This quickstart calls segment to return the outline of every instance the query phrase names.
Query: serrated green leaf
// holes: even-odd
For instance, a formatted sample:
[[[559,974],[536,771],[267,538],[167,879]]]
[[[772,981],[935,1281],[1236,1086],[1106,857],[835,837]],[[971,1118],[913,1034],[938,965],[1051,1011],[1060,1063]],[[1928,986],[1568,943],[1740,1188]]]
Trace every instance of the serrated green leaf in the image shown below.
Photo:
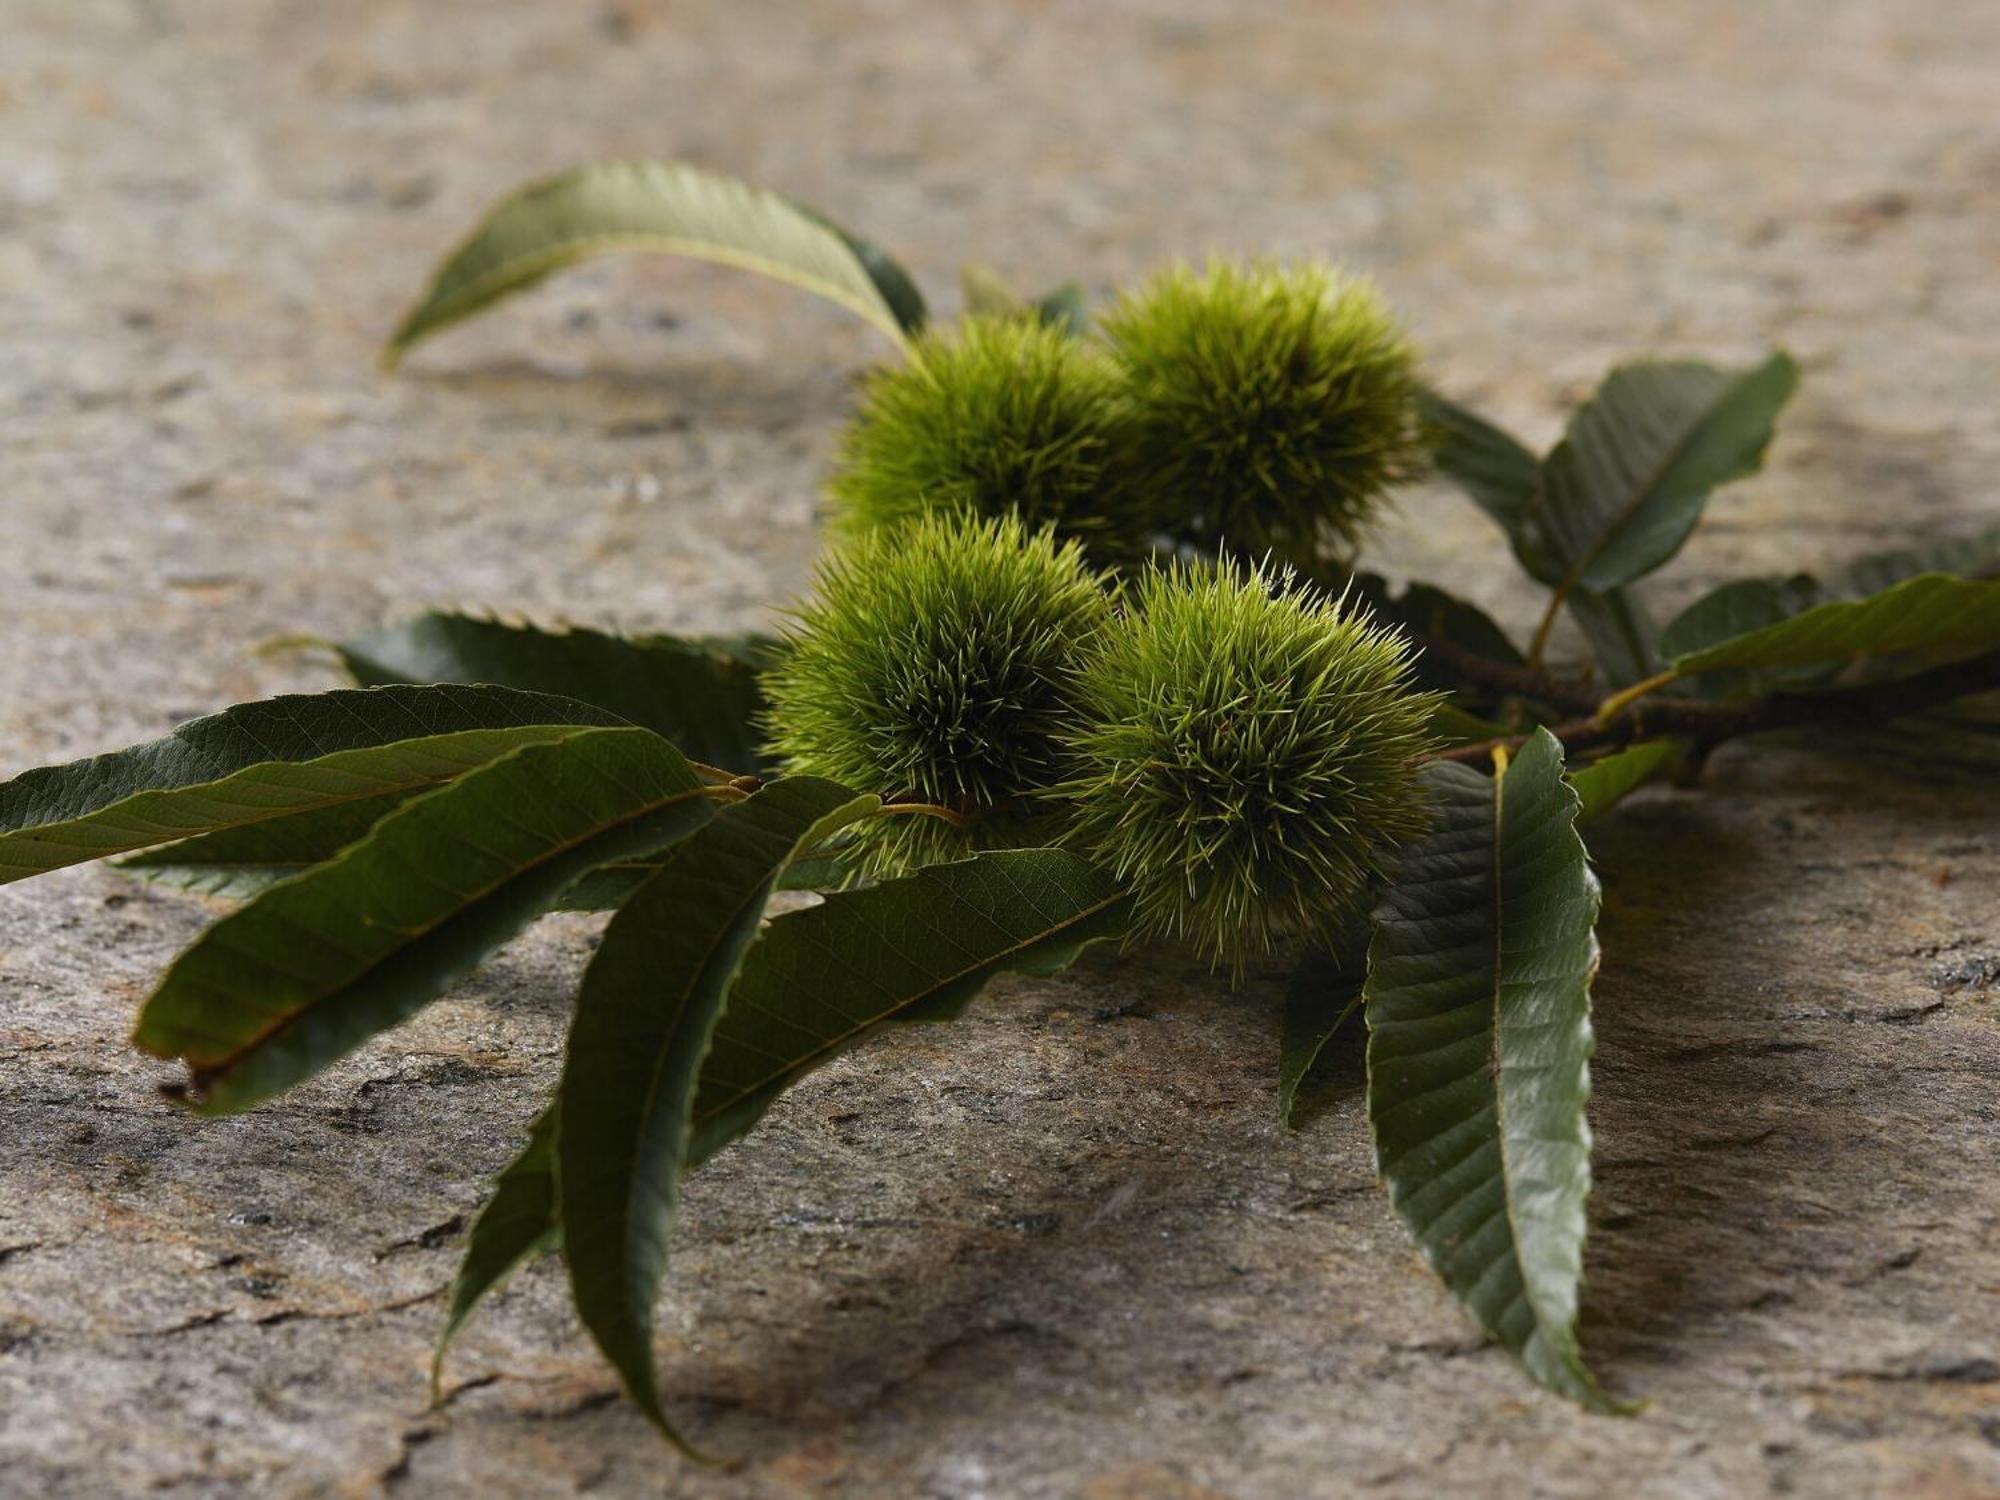
[[[878,248],[777,194],[679,162],[615,162],[588,166],[530,185],[499,202],[436,272],[422,299],[397,329],[384,356],[391,366],[415,343],[576,262],[613,251],[650,251],[692,257],[755,271],[822,296],[855,312],[902,346],[922,321],[922,303],[906,273]]]
[[[1463,746],[1505,737],[1514,732],[1510,726],[1469,712],[1447,700],[1439,700],[1432,709],[1430,724],[1431,731],[1443,746]]]
[[[774,641],[742,638],[684,639],[658,635],[624,637],[575,626],[554,630],[454,613],[428,613],[342,643],[335,648],[346,670],[360,683],[488,683],[541,692],[555,692],[599,706],[668,738],[691,759],[737,772],[761,773],[770,769],[755,722],[764,705],[757,678],[776,646]]]
[[[266,889],[332,857],[366,836],[380,819],[407,801],[413,793],[399,790],[353,802],[334,804],[193,838],[147,850],[117,861],[118,868],[153,883],[217,898],[240,901],[252,899]]]
[[[408,799],[399,792],[385,798],[317,810],[176,843],[117,861],[117,867],[151,883],[227,900],[249,900],[270,886],[331,858],[364,836],[383,815]],[[551,902],[550,911],[615,911],[657,867],[657,862],[622,862],[588,870]],[[817,892],[852,886],[858,878],[852,864],[831,845],[829,852],[805,856],[788,866],[780,882],[781,890]],[[1502,731],[1494,729],[1475,738],[1487,738]]]
[[[691,1160],[700,1161],[749,1130],[775,1099],[804,1075],[887,1024],[952,1019],[998,973],[1049,975],[1068,965],[1088,944],[1122,936],[1129,913],[1129,899],[1111,878],[1074,854],[1052,848],[988,852],[864,889],[829,894],[820,905],[778,917],[749,953],[703,1069],[695,1108]]]
[[[582,982],[557,1099],[556,1151],[559,1217],[577,1312],[642,1412],[677,1445],[685,1447],[660,1406],[651,1345],[652,1311],[665,1261],[682,1172],[688,1160],[693,1098],[711,1037],[781,870],[798,852],[880,806],[879,800],[813,777],[771,782],[688,837],[613,918]]]
[[[1440,472],[1453,481],[1503,528],[1511,539],[1522,538],[1539,499],[1542,465],[1537,455],[1505,431],[1466,408],[1429,389],[1419,392],[1419,417],[1435,436],[1434,460]]]
[[[1671,621],[1660,636],[1659,651],[1666,661],[1689,655],[1790,618],[1825,600],[1825,590],[1818,580],[1803,574],[1785,578],[1747,578],[1726,584],[1695,600]],[[1750,696],[1806,680],[1827,670],[1824,666],[1801,669],[1711,673],[1697,689],[1707,697]]]
[[[612,864],[588,872],[559,896],[551,909],[559,911],[610,911],[619,908],[659,867],[657,860]],[[807,853],[789,863],[779,877],[778,890],[791,892],[820,892],[851,887],[860,879],[851,861],[835,853]]]
[[[1375,921],[1364,1004],[1368,1027],[1368,1106],[1380,1167],[1394,1207],[1445,1284],[1485,1331],[1513,1352],[1537,1382],[1595,1411],[1617,1410],[1583,1364],[1575,1334],[1590,1176],[1590,1136],[1585,1114],[1592,1043],[1588,991],[1596,968],[1598,888],[1573,825],[1578,797],[1563,779],[1561,745],[1544,729],[1526,744],[1503,776],[1492,780],[1457,764],[1440,763],[1427,773],[1436,808],[1432,830],[1405,848]]]
[[[1783,579],[1749,578],[1727,583],[1694,601],[1673,618],[1660,635],[1660,649],[1669,660],[1689,655],[1791,618],[1826,598],[1820,583],[1804,574]]]
[[[1410,581],[1399,595],[1382,576],[1370,573],[1356,573],[1351,580],[1352,590],[1380,620],[1396,625],[1418,640],[1444,640],[1489,660],[1520,666],[1526,660],[1498,624],[1479,607],[1426,583]]]
[[[1713,489],[1757,470],[1772,438],[1777,415],[1797,386],[1797,367],[1787,354],[1778,353],[1750,371],[1732,372],[1693,362],[1648,362],[1619,367],[1573,416],[1566,434],[1544,465],[1543,498],[1532,519],[1558,573],[1543,582],[1601,593],[1624,586],[1668,561],[1686,541]]]
[[[1603,814],[1640,786],[1672,770],[1681,757],[1681,743],[1670,738],[1638,742],[1567,773],[1567,779],[1580,799],[1575,821],[1580,825]]]
[[[1879,594],[1860,600],[1823,602],[1792,617],[1705,648],[1676,656],[1671,665],[1683,676],[1726,669],[1752,668],[1761,670],[1812,667],[1913,652],[1963,656],[2000,648],[2000,582],[1977,582],[1940,574],[1926,574],[1904,581]]]
[[[143,1050],[188,1064],[190,1100],[208,1114],[245,1109],[308,1077],[379,1032],[408,1018],[516,933],[587,868],[665,849],[709,818],[705,788],[676,749],[647,729],[588,729],[560,742],[526,746],[403,805],[337,858],[277,885],[216,923],[175,962],[141,1012],[134,1040]]]
[[[1366,976],[1369,927],[1365,921],[1357,921],[1325,948],[1311,952],[1287,980],[1281,1032],[1278,1084],[1278,1109],[1281,1126],[1292,1127],[1299,1091],[1327,1044],[1361,1005]]]
[[[1495,663],[1516,667],[1526,664],[1522,655],[1498,624],[1476,606],[1425,583],[1411,581],[1398,595],[1380,574],[1354,573],[1345,585],[1379,621],[1401,629],[1418,646],[1413,665],[1420,686],[1455,693],[1456,703],[1439,705],[1440,728],[1460,738],[1478,739],[1507,732],[1504,727],[1460,734],[1479,721],[1478,711],[1496,708],[1502,695],[1485,690],[1468,689],[1464,677],[1437,651],[1425,647],[1445,644]]]
[[[1567,595],[1567,609],[1582,633],[1608,685],[1621,687],[1654,675],[1657,668],[1657,630],[1644,605],[1625,590],[1613,590],[1602,595],[1578,588]]]
[[[1866,556],[1847,565],[1828,580],[1825,593],[1832,598],[1857,599],[1883,592],[1897,583],[1927,573],[1940,573],[1973,580],[1987,580],[2000,573],[2000,526],[1966,537],[1952,538]]]
[[[936,1023],[956,1017],[991,978],[1003,973],[1045,975],[1060,971],[1090,944],[1123,936],[1130,904],[1116,883],[1074,854],[1054,848],[986,852],[875,886],[831,894],[822,904],[775,918],[747,952],[703,1063],[691,1122],[687,1171],[749,1131],[774,1101],[800,1078],[888,1025]],[[510,1233],[482,1263],[496,1265],[506,1245],[536,1245],[557,1233],[552,1196],[540,1228],[507,1215]],[[466,1307],[454,1296],[454,1330],[477,1300],[505,1275],[505,1266],[495,1275],[482,1268],[460,1274]],[[533,1164],[523,1152],[524,1169],[532,1180]]]
[[[447,782],[524,744],[562,739],[583,727],[619,724],[617,714],[569,699],[492,687],[422,686],[292,695],[242,705],[181,725],[163,739],[88,759],[29,771],[0,786],[0,885],[70,865],[224,829]]]
[[[813,209],[794,204],[812,219],[835,233],[854,256],[893,317],[902,335],[912,337],[921,332],[927,323],[927,307],[919,289],[904,267],[876,242],[842,228]]]
[[[496,1179],[492,1194],[472,1224],[465,1251],[453,1281],[447,1317],[436,1342],[432,1371],[433,1394],[437,1393],[447,1348],[485,1295],[506,1280],[521,1263],[557,1242],[555,1162],[556,1106],[552,1103],[532,1123],[527,1141]]]

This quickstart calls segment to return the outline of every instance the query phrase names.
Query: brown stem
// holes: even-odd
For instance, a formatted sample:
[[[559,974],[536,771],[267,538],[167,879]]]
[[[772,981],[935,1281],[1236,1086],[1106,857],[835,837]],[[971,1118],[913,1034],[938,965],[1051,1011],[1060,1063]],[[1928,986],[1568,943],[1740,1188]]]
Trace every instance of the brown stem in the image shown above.
[[[1587,716],[1549,728],[1569,751],[1621,746],[1639,739],[1662,736],[1685,738],[1700,756],[1724,741],[1742,736],[1802,727],[1863,728],[1976,693],[2000,689],[2000,651],[1994,651],[1893,680],[1860,684],[1813,693],[1781,692],[1744,703],[1721,703],[1655,698],[1642,699],[1609,723]],[[1477,764],[1489,760],[1495,748],[1517,748],[1528,736],[1513,736],[1460,747],[1443,753],[1441,759]]]
[[[1542,669],[1494,660],[1442,637],[1421,636],[1417,639],[1425,656],[1469,685],[1505,695],[1530,699],[1576,715],[1596,711],[1602,694],[1586,682],[1560,680]]]

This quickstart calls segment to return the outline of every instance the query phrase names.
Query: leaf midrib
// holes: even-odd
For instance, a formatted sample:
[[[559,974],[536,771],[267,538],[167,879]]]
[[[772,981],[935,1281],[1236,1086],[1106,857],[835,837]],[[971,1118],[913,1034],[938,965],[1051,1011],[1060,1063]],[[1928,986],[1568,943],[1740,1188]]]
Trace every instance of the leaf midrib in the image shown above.
[[[887,334],[902,348],[908,348],[908,338],[885,303],[873,307],[849,289],[755,254],[722,248],[716,241],[666,233],[623,231],[575,236],[556,243],[539,254],[509,260],[476,277],[435,306],[431,318],[400,332],[391,347],[399,352],[476,311],[513,284],[533,281],[580,257],[615,247],[636,247],[708,261],[761,274],[835,302]]]
[[[1511,1250],[1520,1284],[1518,1295],[1529,1306],[1536,1334],[1546,1340],[1548,1335],[1540,1308],[1530,1289],[1522,1249],[1522,1240],[1515,1210],[1501,1053],[1505,910],[1505,815],[1504,811],[1506,770],[1493,776],[1494,798],[1493,898],[1494,934],[1492,1061],[1495,1107],[1495,1137],[1500,1160],[1500,1179],[1503,1212],[1506,1217]]]
[[[1646,478],[1636,492],[1636,498],[1616,513],[1612,524],[1602,529],[1595,544],[1568,569],[1558,591],[1564,596],[1580,587],[1582,576],[1610,545],[1611,538],[1624,528],[1651,497],[1665,476],[1687,451],[1708,419],[1705,415],[1667,453]],[[1726,383],[1718,400],[1709,404],[1710,411],[1750,375],[1742,375]]]
[[[145,799],[212,796],[241,779],[277,768],[312,769],[340,756],[363,755],[394,749],[416,740],[452,738],[462,734],[509,733],[538,726],[505,726],[497,730],[471,729],[342,749],[300,760],[270,759],[254,762],[222,776],[177,787],[141,787],[97,808],[46,823],[0,829],[0,854],[16,839],[29,846],[88,852],[93,846],[46,837],[58,829],[93,825]],[[97,857],[113,857],[201,837],[406,790],[444,785],[493,763],[505,755],[432,776],[417,775],[405,782],[392,781],[363,791],[330,796],[253,816],[209,824],[192,832],[163,840],[158,844],[104,850]],[[572,726],[551,726],[571,731],[524,744],[560,743],[588,730],[617,726],[579,724]],[[15,867],[0,862],[0,871]]]
[[[681,793],[650,802],[624,817],[599,825],[578,836],[553,846],[533,861],[516,867],[511,873],[466,895],[454,909],[408,933],[406,940],[376,956],[333,989],[326,990],[305,1005],[278,1020],[245,1043],[211,1063],[199,1063],[186,1052],[158,1052],[135,1036],[135,1044],[156,1056],[183,1058],[189,1064],[200,1092],[276,1038],[366,981],[371,975],[509,885],[590,842],[672,806],[702,796],[707,789],[698,786]],[[314,865],[268,889],[277,890],[308,878],[328,866]],[[367,847],[366,840],[328,864],[342,863],[354,853]]]
[[[832,1036],[821,1046],[802,1055],[795,1063],[773,1071],[742,1088],[705,1113],[691,1117],[694,1126],[703,1127],[783,1078],[810,1066],[814,1060],[838,1051],[843,1045],[899,1013],[936,995],[941,990],[1028,948],[1063,928],[1048,927],[932,983],[929,987],[876,1016]],[[1101,901],[1083,909],[1065,926],[1074,926],[1128,898],[1124,891],[1115,891]]]
[[[641,1162],[648,1124],[655,1114],[675,1031],[686,1018],[688,1002],[700,989],[726,939],[745,910],[757,902],[760,894],[766,902],[783,868],[782,864],[762,881],[752,885],[728,910],[727,919],[716,925],[688,984],[679,992],[679,1015],[656,1056],[637,1121],[630,1161]],[[640,1219],[639,1193],[642,1184],[651,1180],[648,1175],[634,1170],[626,1183],[622,1219],[618,1227],[619,1280],[626,1285],[628,1294],[645,1291],[633,1284],[638,1259],[632,1254],[632,1228]],[[675,1147],[675,1170],[668,1174],[666,1190],[671,1202],[679,1197],[679,1180],[688,1141],[693,1137],[692,1118]],[[732,977],[726,975],[717,999],[717,1009],[725,1002]],[[644,1361],[649,1389],[652,1383],[651,1359]],[[642,1308],[640,1316],[650,1324],[650,1312]]]

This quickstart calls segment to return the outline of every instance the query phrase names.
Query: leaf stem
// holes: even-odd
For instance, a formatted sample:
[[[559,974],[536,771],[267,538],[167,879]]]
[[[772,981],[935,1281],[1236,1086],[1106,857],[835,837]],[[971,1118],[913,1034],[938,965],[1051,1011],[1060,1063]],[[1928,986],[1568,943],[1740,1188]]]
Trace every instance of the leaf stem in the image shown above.
[[[1679,676],[1677,671],[1671,668],[1634,684],[1605,699],[1593,717],[1593,722],[1601,726],[1608,725],[1616,716],[1634,703],[1677,680]]]
[[[1552,591],[1548,605],[1537,626],[1527,654],[1528,666],[1535,671],[1541,669],[1549,640],[1557,620],[1570,592],[1569,585],[1566,583]]]
[[[913,814],[934,817],[957,829],[974,827],[980,821],[976,815],[969,815],[939,804],[912,802],[883,803],[877,810],[877,815]]]
[[[1782,692],[1738,703],[1673,700],[1637,701],[1611,722],[1601,722],[1593,709],[1582,710],[1587,716],[1549,727],[1567,751],[1620,746],[1645,737],[1670,736],[1686,739],[1696,763],[1718,744],[1743,736],[1806,727],[1841,729],[1866,728],[1970,695],[2000,690],[2000,649],[1899,678],[1816,692]],[[1439,759],[1477,765],[1490,759],[1496,750],[1514,751],[1531,737],[1519,734],[1462,746],[1440,753]]]

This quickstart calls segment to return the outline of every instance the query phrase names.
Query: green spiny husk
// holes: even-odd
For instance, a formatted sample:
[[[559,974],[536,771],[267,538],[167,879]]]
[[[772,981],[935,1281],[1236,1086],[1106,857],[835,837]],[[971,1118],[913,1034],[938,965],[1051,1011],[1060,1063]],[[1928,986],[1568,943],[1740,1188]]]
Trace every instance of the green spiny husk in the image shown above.
[[[1187,546],[1256,558],[1272,551],[1297,560],[1351,554],[1391,486],[1421,474],[1425,452],[1414,351],[1370,282],[1323,265],[1215,264],[1200,272],[1172,266],[1112,306],[1099,328],[1122,385],[1121,444],[1115,465],[1133,523]]]
[[[1425,828],[1428,808],[1418,778],[1419,762],[1437,747],[1429,723],[1436,698],[1410,690],[1410,658],[1403,638],[1278,573],[1262,568],[1153,570],[1135,585],[1125,613],[1100,637],[1079,684],[1080,718],[1068,737],[1071,773],[1058,794],[1071,810],[1070,841],[1133,888],[1141,932],[1173,936],[1235,969],[1287,939],[1318,933],[1354,910],[1396,846]]]
[[[859,863],[871,875],[888,876],[980,849],[1054,842],[1043,793],[1060,778],[1059,732],[1072,716],[1077,669],[1112,612],[1108,600],[1074,543],[1058,543],[1047,529],[1032,533],[1017,519],[939,516],[858,538],[821,562],[812,599],[795,617],[782,658],[766,677],[770,747],[792,773],[821,776],[898,801],[939,805],[975,821],[966,829],[923,814],[877,818],[855,832]]]
[[[1076,539],[1100,565],[1128,561],[1143,552],[1147,539],[1121,517],[1109,466],[1117,428],[1116,382],[1100,351],[1065,332],[1022,317],[973,317],[951,334],[930,335],[917,343],[907,366],[881,368],[869,377],[859,410],[843,437],[838,468],[827,486],[835,532],[850,537],[936,513],[968,513],[983,517],[1016,516],[1032,528],[1051,525],[1062,539]]]

